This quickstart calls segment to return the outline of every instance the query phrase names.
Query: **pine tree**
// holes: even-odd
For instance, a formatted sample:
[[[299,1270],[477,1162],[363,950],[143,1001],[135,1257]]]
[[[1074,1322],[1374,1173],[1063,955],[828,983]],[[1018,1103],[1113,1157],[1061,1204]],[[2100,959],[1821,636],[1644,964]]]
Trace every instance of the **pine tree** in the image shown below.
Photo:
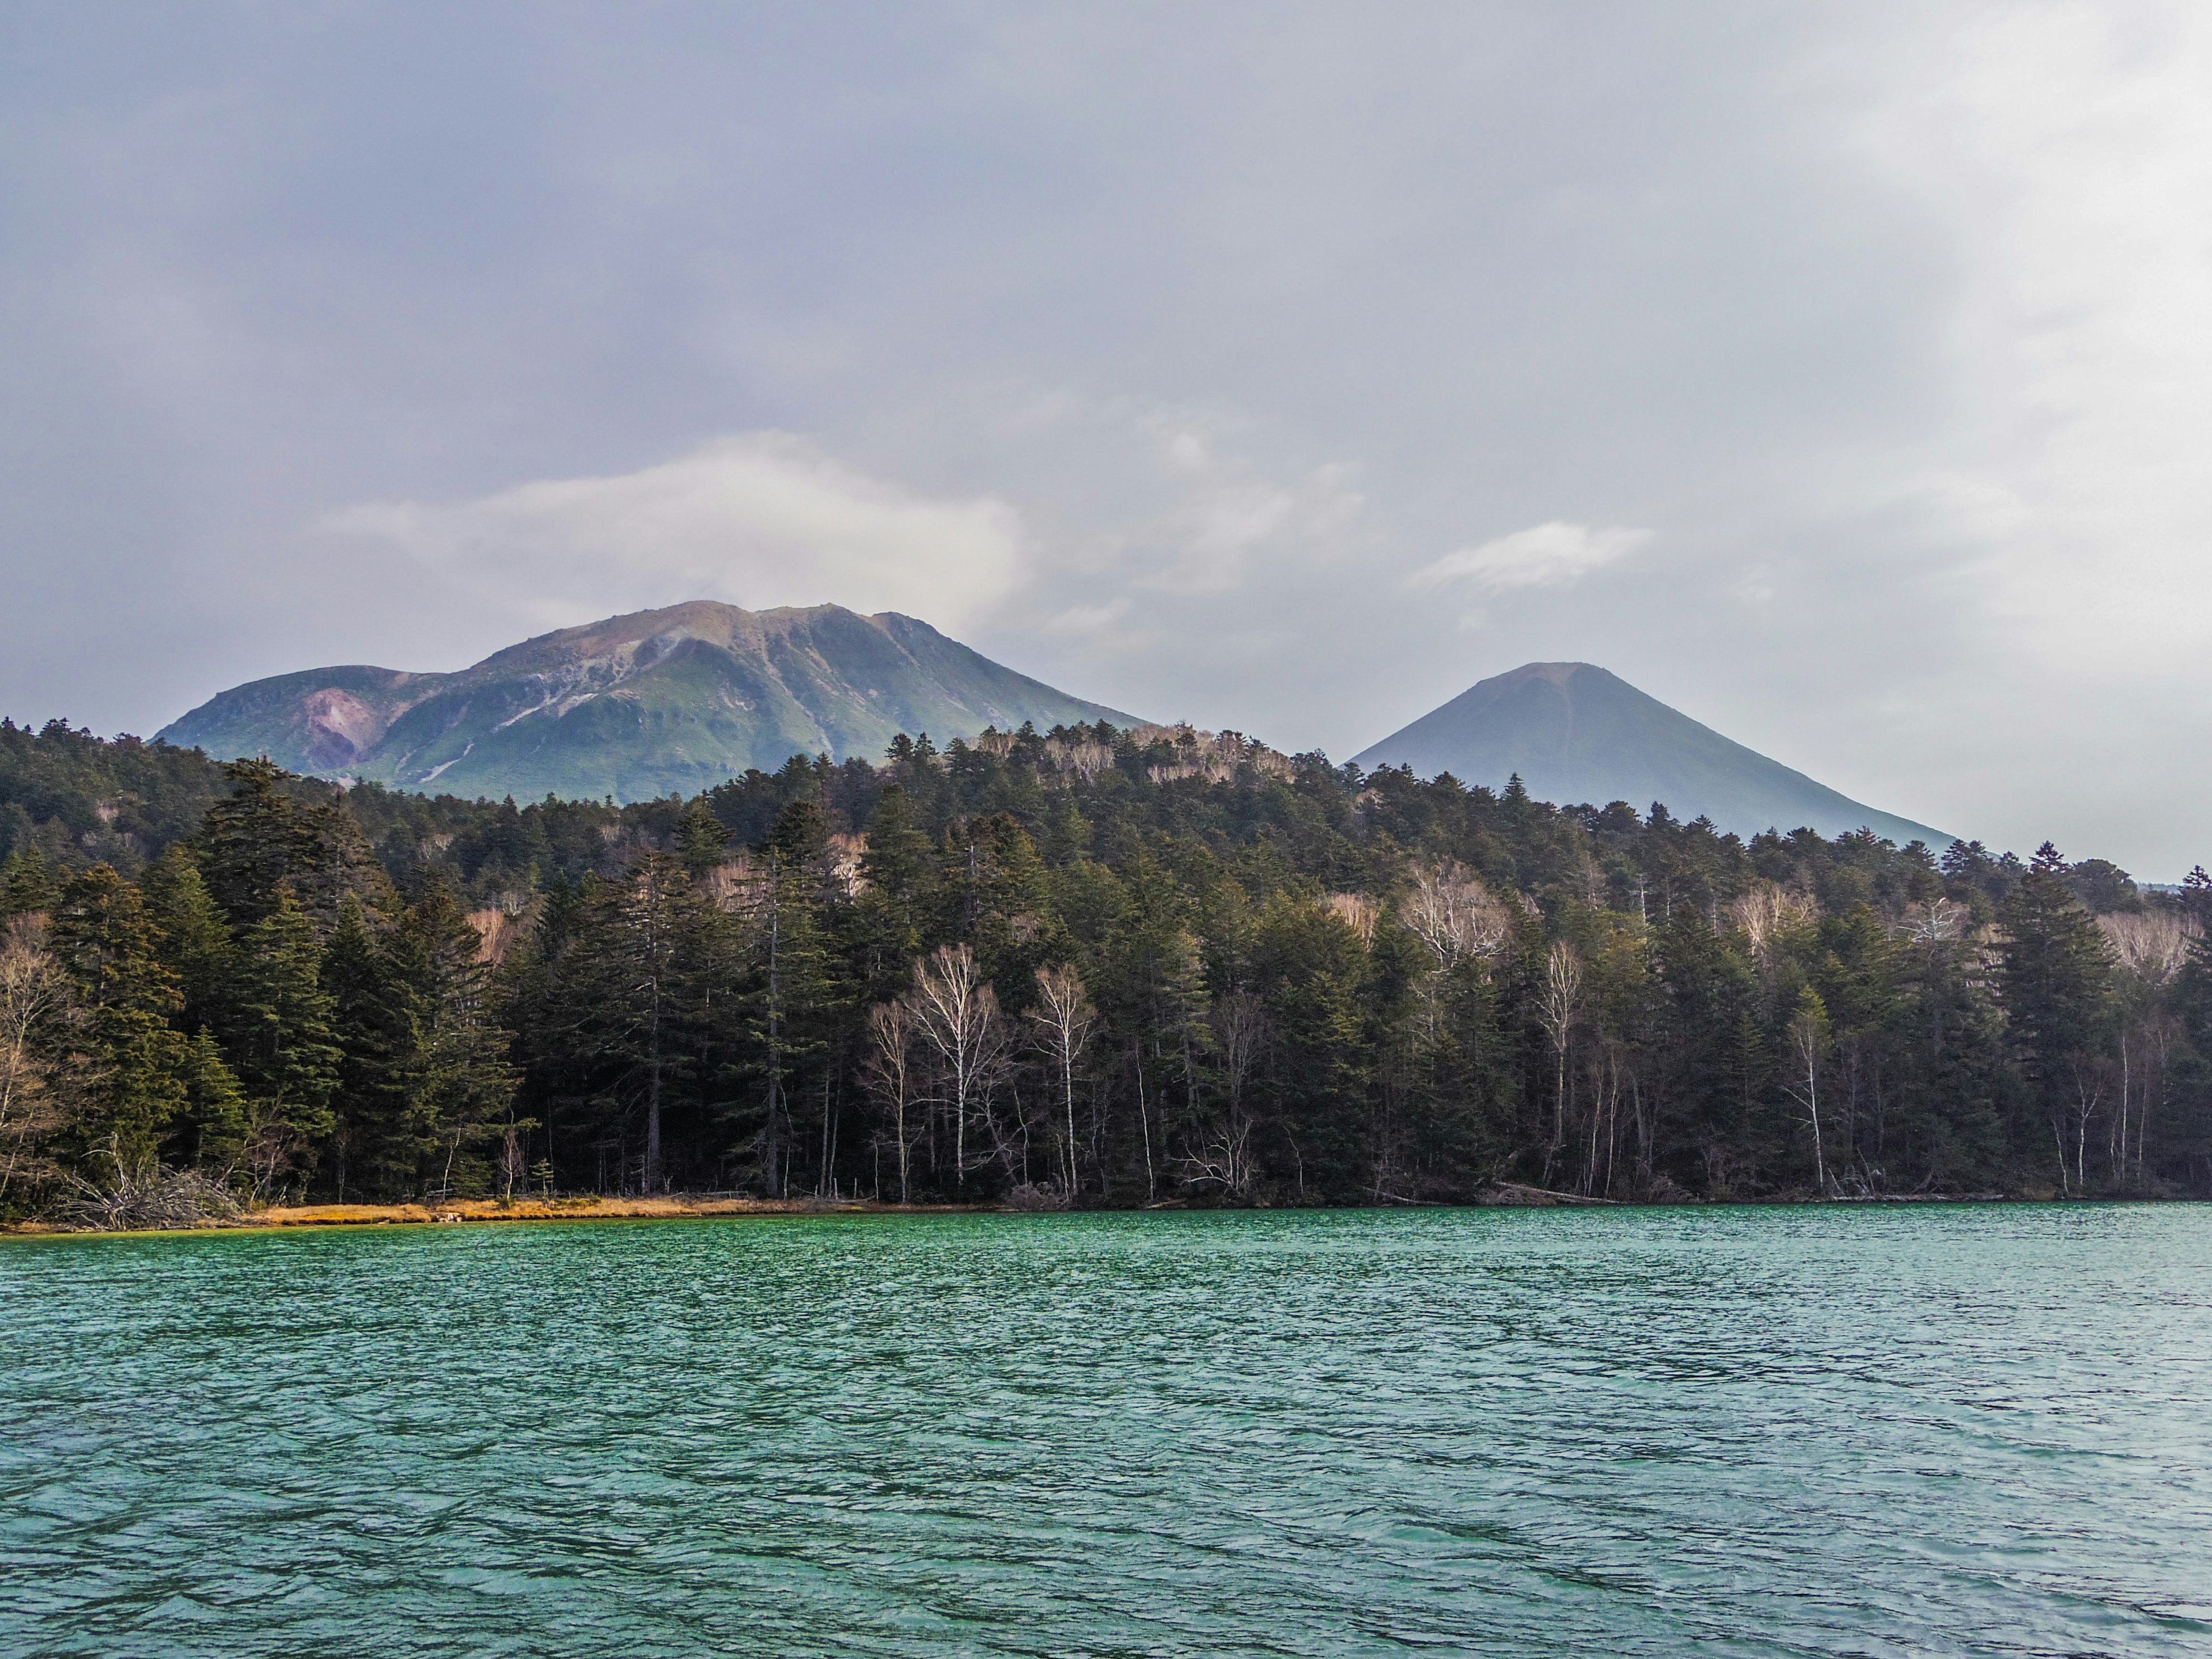
[[[675,837],[681,863],[695,879],[702,878],[724,862],[729,842],[728,831],[711,810],[705,795],[691,799],[678,823]]]
[[[2181,899],[2184,908],[2197,922],[2200,928],[2212,930],[2212,877],[2201,864],[2193,866],[2183,884]]]
[[[333,1041],[340,1054],[333,1096],[328,1176],[341,1203],[351,1191],[381,1198],[412,1190],[419,1160],[410,1134],[406,1066],[417,1042],[417,1013],[397,967],[371,929],[366,909],[349,895],[324,949],[319,983],[331,1000]]]
[[[589,881],[575,938],[563,962],[553,1035],[568,1053],[582,1054],[602,1079],[602,1096],[626,1119],[633,1110],[642,1119],[643,1143],[638,1170],[644,1191],[662,1191],[668,1182],[663,1134],[665,1111],[690,1068],[696,1048],[690,1032],[697,984],[690,958],[699,918],[699,900],[678,861],[655,854],[642,859],[621,879]]]
[[[839,998],[821,908],[827,896],[822,872],[826,836],[817,807],[802,799],[785,808],[763,848],[764,872],[752,890],[748,923],[752,959],[744,1002],[746,1029],[762,1084],[760,1116],[753,1143],[770,1196],[785,1196],[799,1147],[799,1123],[812,1091],[806,1085],[808,1070],[828,1054]],[[827,1178],[830,1124],[826,1104],[821,1115],[823,1175]]]
[[[225,1016],[235,954],[228,925],[187,848],[180,843],[165,851],[147,870],[140,883],[150,918],[161,931],[160,957],[175,975],[183,1000],[179,1022],[183,1030],[194,1033],[221,1027]]]
[[[57,900],[59,890],[52,868],[35,842],[27,842],[0,860],[0,922],[17,916],[51,911]]]
[[[298,817],[307,845],[305,866],[290,878],[296,897],[323,933],[334,925],[343,902],[350,896],[375,910],[388,911],[398,908],[398,893],[357,822],[342,803],[321,803],[303,808]]]
[[[518,1137],[536,1125],[516,1119],[513,1109],[518,1075],[508,1057],[509,1038],[493,1017],[490,971],[480,960],[480,939],[453,900],[450,890],[440,882],[405,911],[394,932],[390,955],[407,1000],[411,1044],[395,1069],[404,1093],[407,1132],[424,1162],[423,1176],[442,1191],[451,1192],[465,1149],[505,1141],[502,1177],[509,1193],[520,1168]],[[478,1188],[485,1182],[471,1171],[466,1185]]]
[[[266,1195],[286,1174],[312,1169],[319,1146],[334,1126],[330,1103],[337,1085],[342,1054],[335,1041],[332,999],[319,983],[322,953],[313,922],[294,897],[288,884],[280,883],[266,915],[240,933],[234,995],[225,1050],[247,1101],[256,1189]]]
[[[2079,1190],[2088,1125],[2102,1104],[2101,1066],[2114,1009],[2110,951],[2094,920],[2067,885],[2068,866],[2051,843],[2045,842],[2013,890],[2001,913],[2000,986],[2014,1048],[2023,1074],[2047,1116],[2058,1149],[2063,1190]]]
[[[204,884],[234,929],[243,929],[259,922],[277,907],[279,889],[312,870],[316,861],[316,839],[313,830],[280,787],[289,776],[266,758],[228,763],[222,769],[234,791],[209,811],[193,844]]]
[[[864,889],[852,919],[858,971],[869,1001],[885,1001],[902,991],[914,959],[922,952],[928,916],[934,902],[933,868],[929,839],[915,823],[908,792],[896,783],[884,788],[868,826],[867,844],[860,863]]]
[[[70,1135],[78,1163],[97,1178],[110,1175],[119,1180],[157,1158],[162,1136],[189,1104],[190,1046],[170,1023],[184,1005],[175,976],[159,959],[160,938],[137,889],[103,863],[71,879],[58,895],[51,933],[55,954],[74,979],[86,1019],[81,1033],[85,1047],[80,1066],[81,1114]]]

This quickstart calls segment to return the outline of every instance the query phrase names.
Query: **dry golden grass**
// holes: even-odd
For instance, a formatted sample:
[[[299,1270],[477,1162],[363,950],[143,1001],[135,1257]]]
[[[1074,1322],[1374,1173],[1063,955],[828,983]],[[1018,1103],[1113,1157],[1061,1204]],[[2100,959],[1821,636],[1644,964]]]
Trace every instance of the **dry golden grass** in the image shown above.
[[[333,1204],[270,1206],[199,1224],[199,1229],[351,1227],[516,1221],[552,1221],[832,1213],[892,1213],[989,1206],[896,1206],[856,1200],[828,1201],[810,1197],[787,1200],[677,1195],[653,1197],[589,1197],[519,1199],[507,1203],[488,1199],[443,1200],[431,1204]],[[76,1231],[42,1221],[20,1222],[0,1231],[29,1233]]]
[[[517,1199],[510,1202],[483,1199],[392,1205],[325,1205],[272,1206],[240,1217],[239,1224],[252,1226],[334,1226],[507,1221],[582,1220],[611,1218],[687,1218],[727,1215],[807,1213],[830,1211],[859,1211],[881,1207],[856,1202],[829,1203],[816,1200],[773,1200],[669,1195],[653,1197],[592,1196],[560,1199]]]

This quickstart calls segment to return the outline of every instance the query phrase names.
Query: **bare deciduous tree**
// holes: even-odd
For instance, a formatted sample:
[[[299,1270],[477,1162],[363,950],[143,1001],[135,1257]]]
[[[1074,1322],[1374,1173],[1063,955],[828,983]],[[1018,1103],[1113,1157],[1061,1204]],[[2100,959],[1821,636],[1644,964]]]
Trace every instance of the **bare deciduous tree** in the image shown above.
[[[1553,1164],[1565,1142],[1567,1060],[1574,1027],[1579,1014],[1582,974],[1580,963],[1572,949],[1563,942],[1553,945],[1547,958],[1545,981],[1540,994],[1540,1017],[1555,1060],[1555,1129],[1546,1158],[1544,1181],[1548,1187]]]
[[[1042,968],[1036,972],[1040,1000],[1030,1015],[1040,1029],[1044,1051],[1058,1077],[1064,1122],[1065,1175],[1071,1200],[1079,1186],[1074,1105],[1074,1075],[1079,1062],[1087,1045],[1096,1021],[1096,1012],[1081,978],[1072,968]]]
[[[1359,938],[1363,945],[1371,945],[1378,913],[1375,902],[1363,895],[1348,892],[1333,892],[1323,898],[1323,907],[1340,920]]]
[[[1929,946],[1964,938],[1972,925],[1971,913],[1966,907],[1948,898],[1939,897],[1926,903],[1914,906],[1907,912],[1905,930],[1905,937],[1916,945]]]
[[[2117,978],[2120,1013],[2118,1106],[2112,1122],[2111,1154],[2114,1174],[2124,1182],[2127,1182],[2131,1137],[2136,1182],[2142,1182],[2145,1142],[2153,1106],[2163,1086],[2166,1053],[2176,1028],[2164,999],[2185,964],[2191,943],[2203,931],[2193,917],[2169,911],[2114,912],[2096,918],[2120,969]]]
[[[1807,1111],[1813,1135],[1818,1188],[1824,1197],[1832,1190],[1826,1162],[1819,1089],[1820,1067],[1830,1042],[1830,1024],[1825,1006],[1808,988],[1803,994],[1787,1031],[1792,1069],[1786,1090]]]
[[[60,1105],[51,1085],[52,1067],[38,1041],[44,1030],[64,1020],[69,1008],[67,981],[59,965],[45,947],[43,917],[24,916],[15,919],[0,941],[0,1143],[6,1146],[4,1163],[0,1163],[0,1200],[25,1165],[25,1149],[57,1125]]]
[[[2171,983],[2185,961],[2190,941],[2201,932],[2192,919],[2171,911],[2148,911],[2137,913],[2117,912],[2096,917],[2097,924],[2111,944],[2120,968],[2146,991],[2155,994]]]
[[[1772,881],[1759,881],[1738,896],[1729,906],[1729,914],[1750,945],[1753,955],[1763,975],[1771,973],[1782,938],[1814,918],[1815,908],[1808,898],[1788,891]]]
[[[1466,956],[1486,957],[1497,950],[1511,929],[1510,912],[1493,897],[1478,878],[1455,861],[1415,866],[1413,887],[1401,905],[1401,919],[1429,948],[1441,969],[1449,970]]]
[[[1215,1182],[1227,1193],[1240,1196],[1250,1191],[1255,1173],[1251,1148],[1254,1121],[1247,1094],[1267,1030],[1262,1000],[1249,991],[1237,991],[1216,1001],[1207,1018],[1220,1060],[1220,1075],[1226,1100],[1220,1129],[1188,1158],[1193,1183]]]
[[[917,1031],[939,1059],[949,1094],[945,1102],[954,1121],[956,1180],[963,1183],[969,1166],[966,1151],[967,1125],[983,1103],[1005,1049],[1006,1037],[994,991],[981,974],[970,947],[964,945],[942,946],[915,964],[913,987],[908,996]]]
[[[864,1073],[866,1083],[890,1110],[896,1155],[900,1203],[910,1203],[910,1158],[914,1139],[907,1117],[913,1101],[912,1047],[916,1025],[913,1011],[904,1000],[896,1000],[875,1006],[870,1012],[867,1021],[869,1046]]]

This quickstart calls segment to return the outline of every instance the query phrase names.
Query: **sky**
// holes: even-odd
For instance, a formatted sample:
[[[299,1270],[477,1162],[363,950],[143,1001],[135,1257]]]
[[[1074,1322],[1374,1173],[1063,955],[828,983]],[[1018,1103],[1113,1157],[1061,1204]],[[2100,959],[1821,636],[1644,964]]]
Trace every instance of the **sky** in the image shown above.
[[[1530,660],[1583,659],[1861,800],[1996,846],[2111,858],[2154,880],[2212,856],[2212,10],[2186,4],[1561,4],[687,5],[15,3],[0,22],[0,712],[146,734],[233,684],[333,662],[452,670],[534,632],[688,599],[907,611],[1015,667],[1105,704],[1347,757],[1480,679]]]

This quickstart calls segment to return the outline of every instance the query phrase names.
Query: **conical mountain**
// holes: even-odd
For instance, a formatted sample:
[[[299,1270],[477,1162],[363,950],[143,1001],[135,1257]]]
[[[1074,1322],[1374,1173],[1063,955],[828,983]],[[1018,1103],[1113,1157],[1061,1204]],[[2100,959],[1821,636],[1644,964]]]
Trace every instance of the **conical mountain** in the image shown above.
[[[865,617],[833,605],[752,611],[713,601],[696,601],[561,630],[515,645],[457,673],[417,673],[361,665],[311,670],[254,682],[222,693],[156,734],[161,740],[226,758],[264,754],[292,770],[467,795],[640,799],[708,787],[753,767],[773,770],[796,753],[877,759],[895,734],[927,732],[940,743],[1024,724],[1136,723],[1132,716],[1068,695],[996,663],[915,618],[890,612]]]
[[[1678,819],[1706,817],[1721,829],[1743,835],[1809,827],[1830,836],[1867,828],[1902,845],[1917,839],[1940,848],[1954,838],[1931,827],[1868,806],[1730,739],[1651,697],[1601,667],[1579,663],[1532,663],[1482,682],[1355,757],[1364,769],[1405,764],[1425,777],[1449,772],[1467,783],[1501,786],[1517,772],[1532,796],[1561,804],[1663,803]]]

